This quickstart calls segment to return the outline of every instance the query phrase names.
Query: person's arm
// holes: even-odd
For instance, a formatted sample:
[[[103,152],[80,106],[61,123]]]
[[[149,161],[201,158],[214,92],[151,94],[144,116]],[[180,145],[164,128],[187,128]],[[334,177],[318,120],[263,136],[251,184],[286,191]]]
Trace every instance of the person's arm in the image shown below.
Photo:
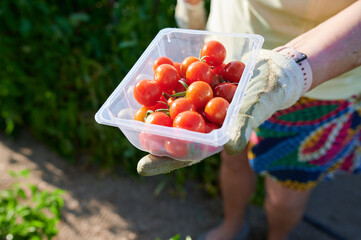
[[[340,75],[361,65],[361,1],[359,0],[334,16],[307,32],[297,37],[285,45],[288,47],[292,47],[298,51],[306,54],[312,70],[313,76],[313,80],[310,90],[324,82]]]
[[[205,29],[206,23],[206,12],[204,6],[204,4],[202,0],[178,0],[177,3],[175,11],[175,17],[177,24],[180,28],[194,29],[198,29],[201,30]]]

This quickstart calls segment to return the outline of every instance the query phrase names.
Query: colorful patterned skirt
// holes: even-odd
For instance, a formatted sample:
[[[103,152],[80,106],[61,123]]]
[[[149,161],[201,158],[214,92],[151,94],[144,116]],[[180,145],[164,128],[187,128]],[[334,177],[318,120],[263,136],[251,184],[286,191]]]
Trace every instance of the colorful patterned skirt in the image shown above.
[[[267,175],[275,179],[284,185],[293,189],[302,190],[313,188],[319,181],[332,178],[335,174],[342,173],[357,173],[361,172],[361,96],[356,96],[346,100],[319,100],[303,97],[294,105],[287,109],[276,112],[272,117],[261,125],[251,139],[250,163],[253,169],[258,173]]]

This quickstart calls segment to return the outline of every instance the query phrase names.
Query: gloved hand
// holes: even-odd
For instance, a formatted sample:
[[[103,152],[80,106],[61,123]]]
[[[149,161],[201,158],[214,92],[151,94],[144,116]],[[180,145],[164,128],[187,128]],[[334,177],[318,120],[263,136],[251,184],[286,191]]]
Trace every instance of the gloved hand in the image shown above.
[[[252,131],[274,114],[276,111],[287,108],[293,105],[305,91],[304,86],[304,77],[301,69],[294,59],[288,56],[283,55],[278,52],[267,50],[261,50],[259,56],[258,61],[254,69],[254,73],[248,85],[241,103],[240,109],[229,141],[225,144],[224,148],[227,153],[231,155],[239,154],[246,146],[250,138]],[[168,157],[158,157],[149,154],[141,159],[138,163],[137,172],[142,175],[148,176],[167,173],[173,170],[194,164],[194,161],[180,161],[172,159]]]

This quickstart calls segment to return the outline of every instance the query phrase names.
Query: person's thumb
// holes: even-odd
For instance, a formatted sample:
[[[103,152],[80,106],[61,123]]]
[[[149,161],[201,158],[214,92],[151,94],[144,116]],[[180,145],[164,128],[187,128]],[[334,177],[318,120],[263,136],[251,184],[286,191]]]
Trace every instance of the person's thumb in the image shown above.
[[[160,157],[149,154],[145,156],[139,161],[137,166],[137,170],[140,175],[147,176],[151,176],[168,173],[176,169],[182,168],[191,165],[195,163],[194,161],[185,161],[175,160],[171,158],[167,157]]]

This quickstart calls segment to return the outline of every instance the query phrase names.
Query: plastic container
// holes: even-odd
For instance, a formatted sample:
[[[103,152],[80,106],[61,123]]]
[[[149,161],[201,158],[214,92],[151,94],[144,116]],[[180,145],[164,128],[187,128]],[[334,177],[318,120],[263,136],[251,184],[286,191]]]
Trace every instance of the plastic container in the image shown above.
[[[118,127],[132,144],[139,149],[153,154],[159,156],[168,156],[178,160],[188,160],[199,161],[208,157],[222,150],[224,145],[229,139],[231,128],[235,121],[246,86],[252,75],[259,51],[263,43],[263,37],[258,35],[250,34],[219,33],[206,31],[169,28],[160,31],[147,48],[142,55],[95,115],[97,123]],[[199,133],[181,129],[149,124],[133,120],[134,114],[141,106],[135,99],[133,95],[133,89],[138,80],[147,78],[152,79],[154,74],[153,67],[153,61],[161,56],[166,56],[177,62],[182,62],[185,57],[192,56],[199,56],[200,50],[204,43],[210,40],[219,40],[225,47],[227,52],[226,63],[232,60],[242,60],[246,66],[238,86],[232,102],[229,107],[227,115],[221,128],[208,133]],[[172,147],[177,154],[172,155],[167,152],[164,143],[166,140],[168,144],[168,147]]]

